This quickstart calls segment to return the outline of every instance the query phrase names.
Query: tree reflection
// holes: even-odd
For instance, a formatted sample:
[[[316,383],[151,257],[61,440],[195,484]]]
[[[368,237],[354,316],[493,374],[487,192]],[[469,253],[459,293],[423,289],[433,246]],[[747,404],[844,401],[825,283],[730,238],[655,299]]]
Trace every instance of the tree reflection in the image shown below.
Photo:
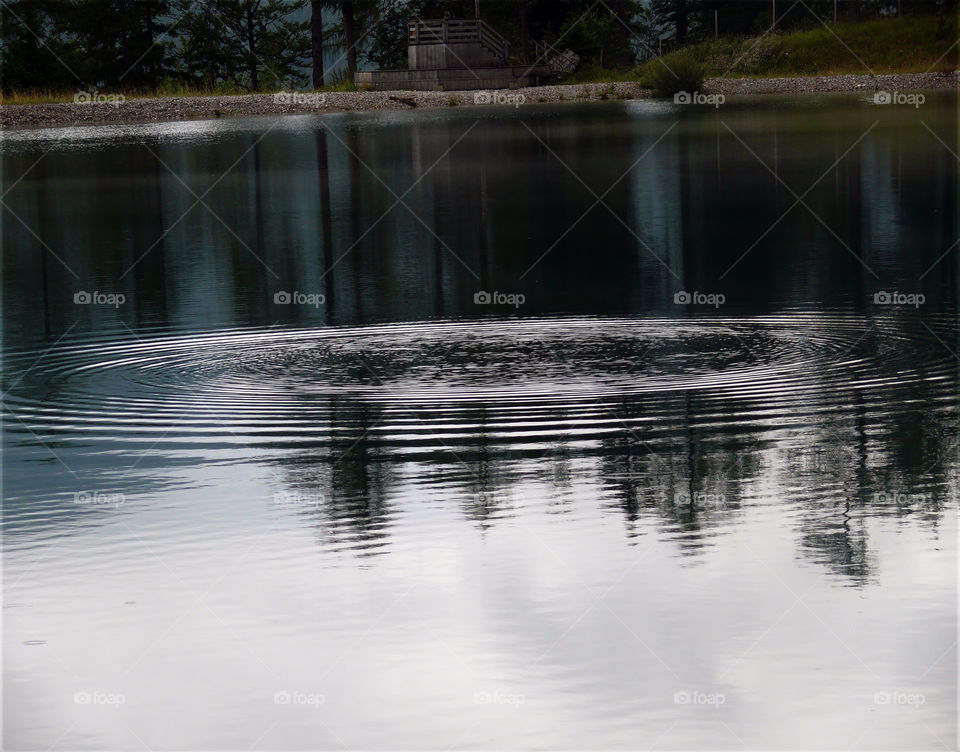
[[[734,531],[754,508],[776,504],[795,535],[798,553],[858,587],[875,575],[868,520],[886,516],[940,532],[957,489],[957,373],[942,366],[956,335],[956,254],[942,255],[956,237],[956,180],[934,139],[916,142],[887,127],[870,132],[805,200],[850,250],[799,206],[757,244],[759,223],[773,222],[794,200],[712,114],[691,115],[604,197],[617,221],[583,185],[601,194],[667,131],[674,115],[572,108],[568,116],[533,108],[494,116],[432,115],[416,122],[333,116],[311,128],[278,129],[262,134],[240,128],[198,142],[146,135],[112,145],[108,158],[80,148],[43,162],[21,143],[4,162],[15,176],[38,164],[9,194],[11,209],[39,231],[36,238],[14,221],[3,223],[3,240],[17,258],[4,266],[5,347],[41,352],[64,334],[121,338],[158,329],[309,328],[448,320],[501,327],[499,338],[397,335],[372,352],[348,335],[329,342],[324,380],[300,372],[295,386],[278,373],[240,373],[244,379],[294,391],[315,430],[267,459],[291,492],[321,491],[323,502],[297,511],[327,541],[383,546],[388,540],[399,505],[432,483],[468,522],[486,530],[541,512],[572,514],[595,503],[636,537],[654,530],[686,557],[701,556],[713,537]],[[847,108],[837,121],[784,107],[768,116],[732,107],[723,118],[790,186],[809,186],[874,120],[869,108]],[[807,320],[774,345],[792,347],[785,358],[738,330],[763,331],[763,315],[825,311],[856,315],[863,328],[848,340]],[[611,330],[588,341],[518,333],[515,323],[575,314]],[[868,301],[876,282],[864,263],[889,285],[909,285],[928,297],[924,311],[876,310]],[[749,389],[692,386],[688,377],[771,363],[785,367]],[[17,397],[73,408],[74,365],[40,383],[24,379]],[[174,375],[184,392],[213,393],[234,375],[214,363]],[[133,304],[118,312],[73,305],[80,287],[122,290]],[[677,290],[720,290],[731,304],[724,310],[690,310],[673,302]],[[171,385],[148,379],[156,372],[122,372],[106,397],[121,403],[145,383],[161,394]],[[106,478],[125,466],[123,436],[87,447]],[[477,307],[477,289],[523,292],[528,303],[519,309]],[[324,293],[321,309],[273,306],[275,289]],[[658,321],[659,331],[626,344],[614,330],[636,320]],[[197,206],[177,177],[201,191],[215,182],[208,208]],[[81,428],[71,425],[41,433],[55,449]],[[938,128],[956,117],[932,101],[926,115]],[[425,384],[448,387],[433,406],[419,399]],[[39,236],[78,274],[79,282],[38,243]],[[567,383],[582,384],[582,399],[560,399]],[[809,377],[796,392],[782,384],[795,376],[788,366]],[[695,341],[681,332],[693,320],[701,327]],[[254,450],[270,442],[251,434]]]

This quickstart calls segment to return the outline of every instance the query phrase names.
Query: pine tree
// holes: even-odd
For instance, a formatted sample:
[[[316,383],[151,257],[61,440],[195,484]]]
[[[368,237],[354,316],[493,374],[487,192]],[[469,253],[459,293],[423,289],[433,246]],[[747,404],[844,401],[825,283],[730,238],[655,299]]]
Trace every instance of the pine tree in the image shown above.
[[[226,86],[252,91],[283,86],[303,86],[309,81],[304,71],[311,54],[311,39],[308,31],[309,21],[295,21],[295,14],[307,7],[305,0],[180,0],[177,5],[184,15],[179,25],[181,42],[178,52],[180,75],[192,83],[208,86]]]
[[[63,59],[65,51],[53,31],[53,22],[48,11],[49,3],[44,0],[8,0],[0,5],[0,75],[2,79],[2,90],[6,96],[13,91],[39,88],[56,89],[71,89],[83,84],[80,74],[74,72],[69,62]]]
[[[170,0],[17,0],[3,4],[3,39],[4,85],[5,89],[32,87],[57,88],[102,88],[132,90],[154,89],[168,69],[169,43],[166,39],[170,13]]]
[[[311,50],[312,72],[312,84],[315,89],[321,88],[324,84],[323,39],[323,19],[322,14],[323,4],[322,0],[311,0]]]

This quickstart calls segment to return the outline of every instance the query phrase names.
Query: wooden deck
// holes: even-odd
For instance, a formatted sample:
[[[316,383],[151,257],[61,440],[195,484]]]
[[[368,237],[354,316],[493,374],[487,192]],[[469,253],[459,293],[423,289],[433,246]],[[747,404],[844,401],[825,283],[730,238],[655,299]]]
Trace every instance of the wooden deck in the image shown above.
[[[482,19],[437,19],[410,21],[408,25],[408,70],[385,70],[356,72],[354,79],[356,84],[379,90],[452,91],[521,88],[549,83],[551,72],[548,65],[510,65],[508,41]]]
[[[462,67],[456,64],[459,55],[444,54],[449,50],[465,51],[471,54],[475,51],[482,59],[475,62],[480,63],[485,62],[492,66],[509,64],[509,43],[502,35],[481,19],[439,19],[410,21],[408,25],[408,53],[411,69],[446,68]],[[465,62],[465,66],[473,67],[475,63]],[[432,65],[437,61],[443,61],[444,64]]]
[[[355,84],[370,86],[375,90],[399,90],[444,91],[507,89],[549,84],[551,72],[548,65],[530,65],[467,69],[462,68],[419,70],[400,70],[362,71],[355,74]]]

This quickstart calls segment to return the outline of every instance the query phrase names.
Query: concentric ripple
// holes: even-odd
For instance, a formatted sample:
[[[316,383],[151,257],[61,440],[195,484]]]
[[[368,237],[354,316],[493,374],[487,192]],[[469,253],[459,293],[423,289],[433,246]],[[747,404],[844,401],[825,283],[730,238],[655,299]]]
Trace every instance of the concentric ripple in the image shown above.
[[[95,432],[122,440],[253,442],[259,437],[274,442],[324,442],[355,433],[358,425],[382,441],[399,444],[431,438],[444,443],[467,440],[480,434],[495,441],[601,434],[639,423],[656,424],[674,411],[677,399],[701,399],[701,415],[710,416],[710,401],[723,401],[723,421],[808,421],[819,412],[842,410],[848,401],[836,392],[856,393],[859,403],[888,411],[897,409],[912,387],[922,382],[929,387],[928,408],[945,410],[954,404],[955,364],[935,331],[948,329],[949,322],[930,320],[928,328],[893,317],[869,320],[857,315],[799,313],[766,317],[682,319],[546,319],[397,324],[348,328],[227,330],[199,335],[165,336],[106,343],[87,341],[56,347],[38,360],[39,352],[15,353],[7,358],[8,408],[18,418],[9,429],[56,433],[66,439]],[[626,415],[614,409],[626,400],[635,406]]]

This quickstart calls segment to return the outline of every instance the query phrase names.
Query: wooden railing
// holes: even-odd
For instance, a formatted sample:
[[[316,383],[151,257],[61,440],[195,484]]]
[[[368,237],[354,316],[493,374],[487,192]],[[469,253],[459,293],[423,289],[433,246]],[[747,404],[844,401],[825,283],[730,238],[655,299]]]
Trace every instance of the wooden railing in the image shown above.
[[[509,61],[509,55],[508,51],[509,45],[508,41],[498,32],[483,20],[478,19],[480,32],[481,42],[496,55],[500,57],[505,64]]]
[[[440,19],[410,21],[408,25],[408,42],[412,45],[449,44],[479,42],[492,53],[501,59],[504,63],[508,62],[508,41],[487,23],[481,19]]]
[[[553,53],[553,48],[545,42],[540,42],[533,39],[533,43],[536,63],[545,63]]]

